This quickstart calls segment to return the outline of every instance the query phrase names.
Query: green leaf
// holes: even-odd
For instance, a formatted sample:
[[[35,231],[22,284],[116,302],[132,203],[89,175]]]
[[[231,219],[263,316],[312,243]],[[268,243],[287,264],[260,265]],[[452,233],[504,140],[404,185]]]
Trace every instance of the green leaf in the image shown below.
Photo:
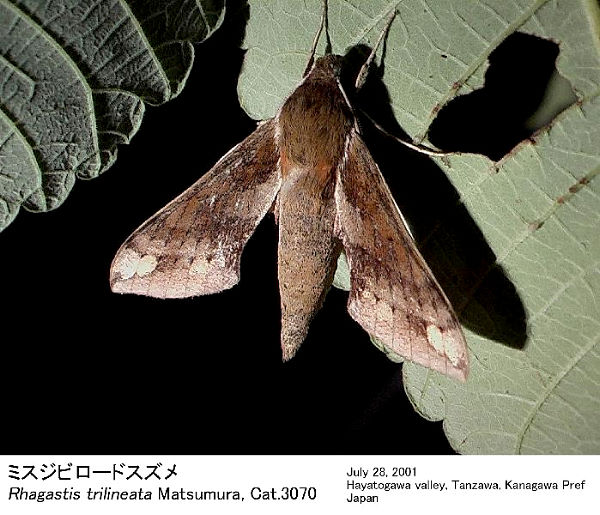
[[[383,79],[396,120],[413,140],[427,143],[427,132],[438,111],[452,99],[483,86],[490,53],[516,30],[552,40],[560,44],[557,72],[569,82],[578,99],[529,140],[523,142],[497,163],[477,154],[457,154],[435,161],[457,191],[457,200],[446,205],[426,237],[416,238],[464,324],[470,351],[471,371],[467,384],[460,384],[410,362],[404,365],[405,388],[415,408],[429,420],[442,420],[452,447],[462,453],[600,453],[600,181],[600,6],[593,0],[518,0],[513,2],[456,0],[391,2],[371,0],[358,3],[330,0],[328,25],[335,54],[362,43],[372,46],[390,9],[396,6],[399,14],[393,24],[387,41]],[[245,45],[248,50],[239,86],[241,103],[254,118],[270,118],[300,79],[320,16],[320,2],[307,0],[268,2],[251,1]],[[463,212],[472,220],[492,258],[487,266],[477,267],[478,257],[468,254],[471,250],[451,237]],[[342,269],[335,278],[338,285],[344,282]],[[427,198],[426,184],[420,194]]]
[[[0,0],[0,203],[0,230],[9,224],[22,206],[31,211],[45,211],[55,208],[65,200],[77,177],[93,178],[111,166],[117,155],[117,143],[128,143],[139,127],[143,116],[145,103],[160,104],[169,100],[180,92],[187,78],[194,56],[193,42],[208,38],[220,24],[224,13],[223,0],[183,1],[140,1]]]

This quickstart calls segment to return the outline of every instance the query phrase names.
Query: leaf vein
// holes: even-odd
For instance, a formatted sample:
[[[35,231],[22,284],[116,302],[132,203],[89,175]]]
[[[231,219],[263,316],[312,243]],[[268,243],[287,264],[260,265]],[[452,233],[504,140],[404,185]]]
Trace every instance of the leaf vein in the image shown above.
[[[600,341],[600,335],[588,345],[581,348],[579,352],[566,365],[562,370],[558,372],[547,386],[540,396],[534,407],[517,434],[517,440],[515,449],[516,453],[521,453],[525,437],[527,433],[531,428],[534,420],[541,408],[547,401],[561,381],[565,378],[570,371],[574,369],[577,365],[588,353],[592,352],[594,348]],[[538,426],[536,429],[539,430]]]

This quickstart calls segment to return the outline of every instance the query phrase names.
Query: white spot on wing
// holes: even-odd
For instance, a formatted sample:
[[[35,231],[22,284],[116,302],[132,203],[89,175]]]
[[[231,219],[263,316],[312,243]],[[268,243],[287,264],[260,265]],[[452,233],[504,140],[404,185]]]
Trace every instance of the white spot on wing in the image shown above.
[[[137,267],[140,257],[138,253],[130,249],[127,249],[122,252],[116,265],[116,270],[120,275],[122,280],[126,280],[129,279],[135,275]]]
[[[152,255],[146,255],[141,257],[139,253],[130,249],[128,249],[122,253],[116,267],[117,272],[121,275],[121,280],[126,280],[131,278],[135,275],[142,277],[151,273],[156,267],[158,262],[156,257]]]
[[[199,256],[193,261],[189,269],[189,275],[205,275],[209,267],[209,263],[207,261],[203,256]]]
[[[455,343],[455,339],[451,338],[451,334],[449,334],[446,339],[446,343],[445,348],[447,357],[454,366],[458,366],[459,362],[459,358],[458,347]]]
[[[430,323],[427,327],[427,337],[428,341],[435,349],[439,353],[446,356],[453,365],[457,366],[459,361],[459,356],[457,352],[458,349],[455,344],[451,334],[447,332],[445,333],[438,327]]]
[[[426,329],[428,342],[434,347],[437,352],[441,354],[445,354],[444,338],[443,334],[437,325],[429,324]]]
[[[157,258],[152,255],[146,255],[138,261],[137,265],[136,272],[138,276],[142,277],[151,273],[156,267],[158,263]]]

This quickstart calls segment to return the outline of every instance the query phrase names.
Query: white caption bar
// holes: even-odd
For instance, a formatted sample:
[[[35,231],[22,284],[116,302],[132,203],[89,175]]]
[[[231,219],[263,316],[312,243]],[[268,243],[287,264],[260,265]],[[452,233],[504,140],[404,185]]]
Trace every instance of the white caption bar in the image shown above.
[[[39,513],[48,514],[112,514],[237,514],[305,513],[309,510],[341,510],[345,513],[399,514],[399,510],[427,508],[428,513],[454,506],[462,513],[480,513],[482,508],[523,511],[533,509],[546,513],[587,512],[589,507],[600,505],[599,456],[448,456],[95,456],[2,456],[2,478],[0,512],[14,515]]]

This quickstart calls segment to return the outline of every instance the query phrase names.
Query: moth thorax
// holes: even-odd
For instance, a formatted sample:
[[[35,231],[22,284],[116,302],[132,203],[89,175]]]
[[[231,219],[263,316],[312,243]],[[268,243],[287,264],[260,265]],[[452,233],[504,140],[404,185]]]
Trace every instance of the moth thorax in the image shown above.
[[[280,131],[279,143],[282,154],[291,163],[305,167],[333,167],[342,159],[346,141],[354,125],[354,119],[336,79],[331,75],[325,78],[313,77],[312,73],[288,99],[282,107],[279,117]]]

